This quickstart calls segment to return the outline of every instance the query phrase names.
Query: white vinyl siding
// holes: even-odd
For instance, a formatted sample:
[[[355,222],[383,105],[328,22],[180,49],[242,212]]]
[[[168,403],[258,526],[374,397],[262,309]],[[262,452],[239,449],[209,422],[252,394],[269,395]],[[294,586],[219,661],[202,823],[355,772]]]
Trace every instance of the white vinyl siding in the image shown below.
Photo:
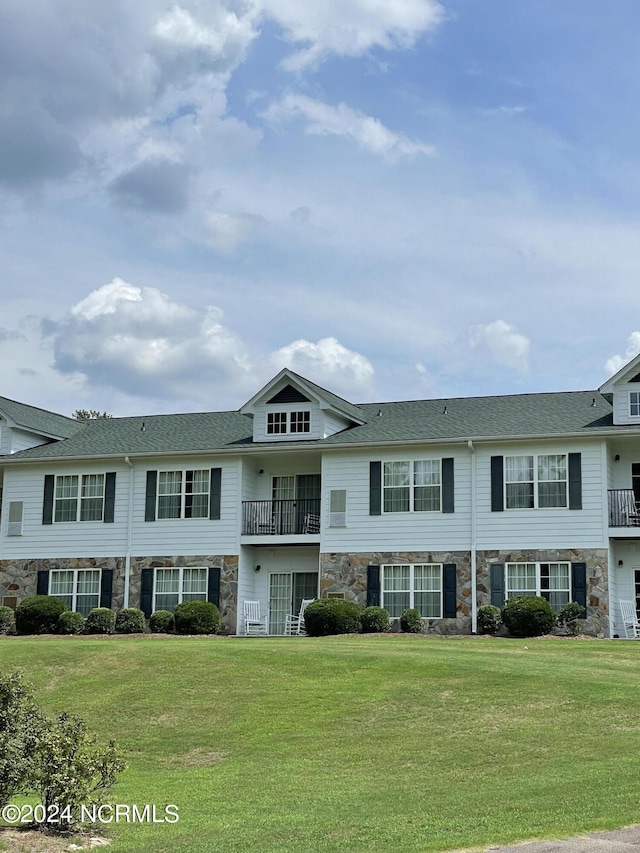
[[[99,606],[100,596],[101,570],[96,569],[77,569],[73,570],[50,570],[49,575],[49,595],[61,598],[68,606],[70,610],[79,612],[86,617],[91,610]]]
[[[253,422],[253,438],[255,442],[268,442],[305,440],[323,438],[324,416],[318,404],[314,402],[306,403],[298,402],[296,403],[270,404],[263,404],[256,407]]]
[[[387,610],[392,618],[399,618],[405,608],[416,608],[423,618],[442,618],[442,593],[443,589],[441,564],[407,564],[405,565],[381,565],[381,606]]]

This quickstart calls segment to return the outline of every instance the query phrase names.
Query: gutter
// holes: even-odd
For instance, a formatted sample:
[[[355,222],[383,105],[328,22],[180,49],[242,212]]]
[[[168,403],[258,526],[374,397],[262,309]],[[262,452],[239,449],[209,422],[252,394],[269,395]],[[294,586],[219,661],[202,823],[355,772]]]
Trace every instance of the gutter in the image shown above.
[[[476,459],[475,448],[472,440],[468,440],[468,446],[471,456],[471,488],[470,503],[471,525],[470,559],[471,565],[471,614],[472,618],[471,633],[477,635],[477,530],[476,507]]]
[[[125,558],[124,597],[123,604],[124,608],[129,608],[129,595],[130,579],[131,561],[132,539],[133,511],[134,483],[134,466],[130,461],[129,456],[125,456],[124,461],[129,467],[129,491],[128,508],[127,531],[127,540]]]

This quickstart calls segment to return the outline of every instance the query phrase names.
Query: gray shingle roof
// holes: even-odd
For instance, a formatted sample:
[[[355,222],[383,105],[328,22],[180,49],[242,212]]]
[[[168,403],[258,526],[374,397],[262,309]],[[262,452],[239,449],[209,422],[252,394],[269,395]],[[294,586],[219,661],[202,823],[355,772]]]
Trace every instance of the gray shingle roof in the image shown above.
[[[8,399],[0,396],[0,412],[20,427],[38,434],[62,438],[69,438],[82,428],[82,423],[72,418]]]
[[[252,419],[237,412],[179,414],[129,418],[117,418],[87,421],[66,440],[23,451],[12,456],[7,462],[34,459],[56,459],[103,456],[112,456],[243,450],[256,447],[273,452],[281,448],[336,448],[359,444],[384,444],[389,442],[440,441],[527,436],[595,435],[613,429],[612,408],[608,400],[597,391],[586,391],[379,403],[357,406],[360,415],[368,422],[321,440],[272,442],[256,445],[252,442]],[[615,427],[621,431],[629,428]]]

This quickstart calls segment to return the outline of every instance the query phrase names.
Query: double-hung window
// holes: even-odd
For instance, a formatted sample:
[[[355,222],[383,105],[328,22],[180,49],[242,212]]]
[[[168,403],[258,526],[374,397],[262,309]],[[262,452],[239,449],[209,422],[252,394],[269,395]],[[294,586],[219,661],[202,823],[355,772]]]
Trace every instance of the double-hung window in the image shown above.
[[[55,481],[54,504],[54,522],[89,521],[103,521],[104,512],[105,474],[87,474],[82,476],[76,475],[57,475]]]
[[[441,511],[441,460],[417,460],[410,461],[384,462],[383,467],[383,512],[416,512]]]
[[[208,568],[194,567],[181,567],[179,568],[156,568],[155,573],[154,596],[154,610],[173,610],[177,604],[189,601],[207,601]]]
[[[158,478],[157,519],[182,518],[209,518],[210,469],[195,469],[182,471],[160,471]]]
[[[309,433],[311,429],[311,415],[310,410],[302,410],[298,411],[268,412],[266,427],[267,435]]]
[[[63,599],[72,611],[80,612],[85,618],[91,610],[99,606],[100,596],[101,571],[97,569],[77,569],[73,570],[50,570],[49,575],[49,595]]]
[[[636,417],[640,415],[640,392],[635,391],[629,393],[630,416]]]
[[[568,491],[568,470],[566,454],[541,454],[537,455],[505,456],[505,505],[507,509],[567,507]]]
[[[409,564],[407,565],[382,565],[381,570],[381,604],[389,613],[392,618],[399,618],[405,608],[416,608],[423,618],[442,618],[442,564]]]
[[[538,563],[506,563],[506,599],[525,595],[540,596],[546,599],[557,612],[571,600],[571,564],[567,562],[542,562]]]

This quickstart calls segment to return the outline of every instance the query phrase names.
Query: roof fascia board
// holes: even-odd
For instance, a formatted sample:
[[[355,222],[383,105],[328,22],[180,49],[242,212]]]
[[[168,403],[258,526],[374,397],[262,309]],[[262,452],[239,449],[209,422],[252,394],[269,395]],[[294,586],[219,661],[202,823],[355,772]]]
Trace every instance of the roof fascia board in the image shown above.
[[[16,421],[8,415],[6,414],[4,410],[0,409],[0,417],[2,417],[5,422],[7,427],[13,429],[19,429],[36,436],[41,436],[46,438],[50,438],[54,440],[66,440],[66,437],[56,434],[45,432],[41,430],[37,430],[25,424]]]
[[[600,393],[609,393],[613,391],[614,387],[624,374],[640,367],[640,352],[605,382],[599,388]]]

